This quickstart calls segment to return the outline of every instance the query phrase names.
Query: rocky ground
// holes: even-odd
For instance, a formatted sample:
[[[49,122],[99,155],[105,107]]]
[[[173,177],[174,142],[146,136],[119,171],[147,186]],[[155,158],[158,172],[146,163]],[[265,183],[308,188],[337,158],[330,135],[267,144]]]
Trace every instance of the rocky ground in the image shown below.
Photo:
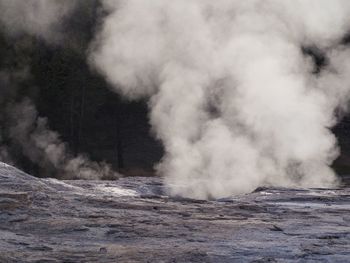
[[[154,178],[125,178],[118,181],[60,181],[52,179],[36,179],[10,166],[0,164],[0,262],[170,262],[350,262],[350,189],[345,187],[341,189],[259,189],[253,193],[214,201],[200,201],[168,197],[164,193],[160,179]]]

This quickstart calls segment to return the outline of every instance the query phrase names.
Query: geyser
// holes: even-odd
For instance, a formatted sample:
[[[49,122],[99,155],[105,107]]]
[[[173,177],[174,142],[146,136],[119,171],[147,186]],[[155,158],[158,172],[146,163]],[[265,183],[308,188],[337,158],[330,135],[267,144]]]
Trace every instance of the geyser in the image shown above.
[[[214,2],[207,0],[148,1],[126,0],[102,0],[103,16],[99,29],[89,51],[90,64],[104,75],[117,92],[131,99],[149,98],[150,120],[156,135],[163,143],[166,152],[158,168],[159,174],[164,175],[171,194],[195,198],[220,197],[248,192],[262,185],[313,187],[327,187],[336,185],[337,179],[330,166],[339,153],[336,139],[330,130],[337,122],[337,116],[346,111],[349,98],[350,54],[345,39],[349,31],[350,2],[345,0],[219,0]],[[72,156],[57,134],[49,129],[44,119],[38,117],[34,104],[20,92],[19,83],[29,77],[28,66],[23,61],[13,69],[3,68],[0,72],[1,97],[0,101],[1,113],[0,160],[11,160],[11,148],[21,148],[22,154],[45,170],[55,169],[70,177],[76,174],[83,178],[101,178],[101,171],[113,172],[108,167],[91,162],[87,158]],[[40,38],[53,45],[63,45],[65,17],[69,19],[84,1],[0,0],[0,22],[7,37],[15,39],[23,33]],[[91,172],[79,174],[85,168]]]
[[[312,187],[327,187],[337,184],[337,179],[330,166],[338,154],[337,142],[330,129],[336,122],[335,111],[344,111],[349,97],[348,78],[350,55],[342,40],[349,28],[350,2],[346,0],[291,0],[287,1],[271,0],[221,0],[217,1],[201,0],[153,1],[123,0],[116,1],[104,0],[103,6],[107,14],[91,48],[90,62],[103,74],[119,93],[131,99],[149,98],[150,120],[157,136],[163,142],[166,153],[158,168],[159,173],[164,176],[172,194],[195,198],[220,197],[248,192],[261,185]],[[309,46],[318,48],[327,58],[327,65],[315,72],[315,62],[302,49]]]

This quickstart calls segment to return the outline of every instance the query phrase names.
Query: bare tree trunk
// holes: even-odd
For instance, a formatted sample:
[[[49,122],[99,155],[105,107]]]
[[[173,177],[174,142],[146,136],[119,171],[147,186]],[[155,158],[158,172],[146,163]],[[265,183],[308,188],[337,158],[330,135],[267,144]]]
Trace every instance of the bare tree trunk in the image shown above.
[[[83,85],[81,95],[80,111],[79,118],[78,129],[77,138],[77,142],[76,149],[78,153],[80,150],[81,142],[83,134],[83,129],[85,110],[85,105],[86,91],[86,87],[87,86]]]
[[[125,168],[124,163],[124,154],[123,150],[122,133],[122,119],[121,114],[120,107],[118,107],[115,112],[115,126],[116,132],[115,141],[117,157],[117,163],[119,172],[120,172]]]
[[[71,91],[70,102],[70,142],[72,146],[73,151],[75,151],[75,146],[74,129],[74,97],[72,92]]]

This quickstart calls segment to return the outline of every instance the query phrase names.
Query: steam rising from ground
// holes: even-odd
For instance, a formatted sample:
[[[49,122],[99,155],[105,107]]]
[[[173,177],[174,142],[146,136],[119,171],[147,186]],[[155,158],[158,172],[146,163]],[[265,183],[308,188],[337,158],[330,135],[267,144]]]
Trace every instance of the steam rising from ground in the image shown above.
[[[282,186],[332,186],[338,182],[330,166],[338,154],[337,141],[329,129],[336,124],[335,112],[346,112],[350,94],[350,53],[342,42],[349,29],[350,2],[346,0],[216,0],[178,0],[174,1],[102,0],[104,8],[108,14],[91,49],[91,61],[97,69],[105,75],[116,91],[132,99],[149,98],[150,118],[156,135],[163,142],[166,153],[159,167],[159,173],[165,176],[171,194],[197,198],[219,197],[248,192],[261,185],[268,184]],[[39,117],[32,101],[21,94],[17,84],[18,80],[24,81],[29,76],[27,65],[21,65],[16,69],[0,71],[0,124],[0,159],[11,163],[17,161],[10,155],[14,148],[20,148],[23,154],[42,169],[62,173],[62,177],[100,178],[113,173],[109,167],[92,162],[83,156],[74,157],[60,139],[58,134],[48,128],[46,119]],[[0,0],[0,24],[7,35],[14,38],[24,33],[41,38],[50,43],[58,44],[63,39],[62,21],[70,16],[84,1],[56,0]],[[306,47],[316,49],[325,55],[327,63],[318,73],[312,58],[301,50]]]
[[[261,185],[317,187],[334,185],[337,181],[335,174],[329,167],[338,154],[336,139],[329,129],[336,124],[335,111],[345,110],[349,95],[349,65],[350,53],[340,43],[349,28],[350,2],[346,0],[246,0],[189,0],[166,1],[162,0],[142,1],[134,0],[106,1],[102,2],[109,15],[105,18],[102,30],[92,47],[91,62],[103,73],[118,92],[132,99],[144,97],[149,98],[150,118],[157,137],[163,142],[166,152],[158,171],[164,176],[172,194],[198,198],[219,197],[249,192]],[[302,47],[316,47],[328,57],[328,64],[316,75],[314,61],[302,52]]]
[[[8,121],[6,124],[9,131],[9,136],[11,140],[22,148],[22,153],[29,158],[31,162],[39,165],[40,169],[44,170],[47,176],[53,176],[64,179],[99,179],[106,177],[113,178],[114,172],[107,164],[100,164],[90,161],[87,157],[80,155],[74,158],[67,148],[66,144],[61,141],[59,134],[49,129],[46,118],[39,117],[34,105],[27,97],[19,103],[8,105],[7,111]]]
[[[21,157],[25,157],[38,167],[40,176],[52,176],[65,179],[113,179],[118,176],[108,164],[92,162],[88,157],[82,155],[74,156],[69,150],[67,146],[60,138],[59,134],[49,129],[46,118],[39,117],[38,113],[32,100],[21,93],[25,90],[34,89],[36,87],[27,87],[31,77],[28,65],[17,63],[16,67],[2,70],[0,72],[0,160],[12,164],[18,164]],[[60,44],[63,36],[62,28],[63,20],[68,17],[78,5],[80,0],[10,0],[0,0],[0,25],[9,38],[15,39],[23,34],[31,35],[42,39],[51,44]]]

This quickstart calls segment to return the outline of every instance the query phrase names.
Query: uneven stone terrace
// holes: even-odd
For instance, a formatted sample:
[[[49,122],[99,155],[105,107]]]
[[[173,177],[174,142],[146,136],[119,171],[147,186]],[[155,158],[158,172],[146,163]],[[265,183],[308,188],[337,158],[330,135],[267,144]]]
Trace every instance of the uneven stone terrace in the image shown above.
[[[213,201],[202,201],[168,197],[164,193],[160,178],[124,178],[117,181],[60,181],[52,179],[39,179],[28,175],[10,166],[0,164],[0,262],[171,262],[350,262],[350,189],[346,187],[339,189],[272,189],[262,188],[250,194]]]

